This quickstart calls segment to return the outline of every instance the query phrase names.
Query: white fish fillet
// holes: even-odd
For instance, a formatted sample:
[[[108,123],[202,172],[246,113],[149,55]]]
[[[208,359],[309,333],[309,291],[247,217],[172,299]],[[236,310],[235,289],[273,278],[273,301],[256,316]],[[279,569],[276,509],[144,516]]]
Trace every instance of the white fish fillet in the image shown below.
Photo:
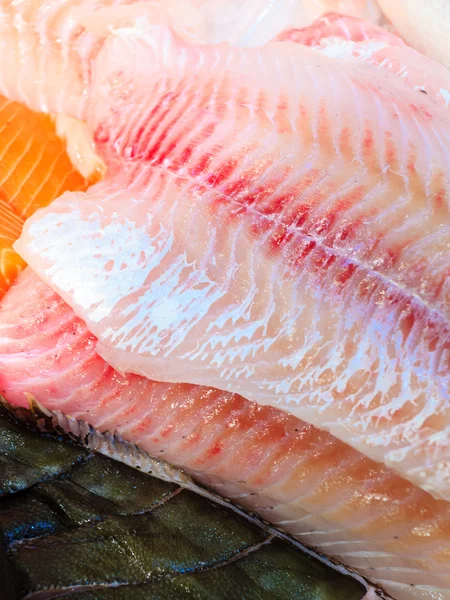
[[[206,384],[240,393],[249,399],[276,406],[330,432],[373,459],[382,462],[437,497],[450,499],[449,319],[450,225],[449,217],[450,138],[449,115],[446,109],[393,74],[343,52],[339,60],[320,51],[290,43],[273,43],[257,49],[187,46],[165,29],[140,27],[118,31],[104,44],[95,65],[89,121],[98,144],[109,161],[110,177],[84,194],[67,194],[29,221],[16,248],[38,274],[63,297],[99,339],[98,352],[118,370],[139,373],[152,379]]]
[[[55,116],[55,130],[59,138],[66,142],[66,147],[67,153],[72,163],[77,170],[84,178],[89,179],[94,173],[98,173],[102,176],[105,174],[106,166],[102,160],[97,154],[91,133],[86,123],[63,114],[60,114]]]
[[[120,376],[96,354],[94,337],[66,304],[28,268],[17,280],[0,303],[0,394],[15,405],[28,406],[30,394],[46,407],[80,419],[103,431],[117,432],[155,457],[160,457],[190,473],[198,482],[202,482],[312,546],[377,582],[397,600],[420,598],[450,600],[450,503],[434,499],[427,493],[329,435],[279,410],[250,402],[234,394],[199,386],[155,382],[135,375]]]
[[[257,46],[268,42],[276,36],[284,29],[292,27],[304,27],[309,25],[317,18],[326,13],[333,12],[369,20],[378,23],[383,19],[376,0],[191,0],[190,5],[197,9],[199,17],[202,21],[203,28],[197,30],[205,43],[214,44],[225,42],[239,46]],[[179,10],[175,8],[172,13],[175,20],[181,23],[185,18],[183,9]]]
[[[3,62],[0,72],[0,93],[8,98],[22,102],[36,111],[66,114],[80,120],[85,120],[85,111],[92,65],[106,37],[116,28],[132,27],[136,21],[171,25],[186,42],[213,43],[225,41],[237,45],[257,45],[265,43],[276,36],[285,28],[304,26],[328,10],[337,10],[356,16],[378,19],[379,15],[373,0],[235,0],[24,0],[17,2],[0,0],[0,53],[9,59]]]
[[[283,41],[291,41],[319,49],[331,57],[343,58],[346,53],[351,56],[378,68],[388,70],[400,78],[406,84],[416,90],[426,94],[433,100],[439,103],[447,109],[450,105],[450,74],[447,68],[407,46],[403,40],[386,30],[370,22],[337,14],[331,14],[316,20],[310,27],[286,29],[276,39]]]
[[[450,2],[446,0],[378,0],[380,6],[385,14],[392,22],[399,32],[410,45],[420,51],[450,68]]]
[[[206,24],[202,13],[182,0],[74,0],[22,0],[15,2],[0,0],[0,53],[9,59],[3,61],[0,70],[0,94],[25,104],[32,109],[41,112],[67,115],[78,120],[85,120],[92,66],[105,40],[115,28],[133,27],[136,22],[171,25],[183,40],[201,42],[205,39]]]

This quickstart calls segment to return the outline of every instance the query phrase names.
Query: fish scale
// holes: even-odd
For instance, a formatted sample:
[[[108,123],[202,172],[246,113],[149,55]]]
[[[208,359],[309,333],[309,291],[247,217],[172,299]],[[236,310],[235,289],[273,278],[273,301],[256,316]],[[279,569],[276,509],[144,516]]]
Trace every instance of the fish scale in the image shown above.
[[[294,535],[300,540],[355,568],[400,600],[420,598],[450,598],[449,557],[450,508],[447,502],[438,500],[330,435],[278,409],[247,401],[240,396],[210,388],[181,384],[160,383],[134,375],[122,375],[114,371],[96,352],[96,339],[68,306],[28,268],[19,277],[2,301],[0,311],[0,393],[13,404],[26,407],[31,396],[51,410],[56,410],[91,424],[100,431],[116,432],[153,456],[181,468],[199,482],[255,512],[271,523]]]

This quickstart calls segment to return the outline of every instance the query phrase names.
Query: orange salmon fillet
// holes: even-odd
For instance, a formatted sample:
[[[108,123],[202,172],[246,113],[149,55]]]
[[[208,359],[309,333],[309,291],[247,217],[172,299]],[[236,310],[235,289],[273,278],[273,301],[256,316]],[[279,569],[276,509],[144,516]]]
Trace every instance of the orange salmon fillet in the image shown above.
[[[9,205],[1,195],[0,198],[0,297],[3,296],[17,276],[26,265],[26,264],[12,248],[12,245],[20,235],[23,225],[23,221]]]
[[[39,208],[46,206],[66,190],[85,190],[89,184],[73,167],[67,154],[64,142],[57,137],[51,117],[33,112],[21,104],[0,97],[0,297],[3,295],[26,264],[13,249],[12,245],[20,235],[24,221]]]

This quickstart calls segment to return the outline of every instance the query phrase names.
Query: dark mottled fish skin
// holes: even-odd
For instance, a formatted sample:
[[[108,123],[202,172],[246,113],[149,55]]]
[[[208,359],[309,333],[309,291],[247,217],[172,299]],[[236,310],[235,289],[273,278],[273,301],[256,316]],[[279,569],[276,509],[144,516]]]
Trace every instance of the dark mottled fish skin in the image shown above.
[[[56,436],[63,440],[69,440],[83,447],[118,461],[140,471],[169,483],[174,483],[232,511],[256,525],[263,528],[270,536],[280,538],[292,544],[301,551],[343,574],[354,578],[366,588],[367,592],[363,600],[390,599],[381,589],[373,586],[364,578],[355,572],[318,553],[304,545],[281,530],[273,527],[268,523],[240,506],[195,483],[189,475],[159,458],[153,457],[134,444],[125,440],[116,432],[100,432],[87,423],[57,411],[49,411],[31,396],[29,398],[29,410],[11,405],[0,394],[0,407],[15,420],[47,435]]]
[[[282,590],[284,600],[296,600],[300,597],[322,600],[361,600],[367,589],[358,581],[301,552],[288,542],[225,507],[173,483],[164,482],[70,441],[58,428],[57,435],[37,433],[36,420],[44,430],[51,421],[37,408],[31,413],[20,412],[20,416],[30,427],[18,422],[6,408],[0,406],[0,526],[5,536],[0,549],[0,572],[6,571],[9,576],[0,578],[0,600],[48,600],[59,597],[87,600],[145,600],[149,598],[221,600],[259,600],[273,597],[273,590]],[[49,467],[54,475],[48,478]]]

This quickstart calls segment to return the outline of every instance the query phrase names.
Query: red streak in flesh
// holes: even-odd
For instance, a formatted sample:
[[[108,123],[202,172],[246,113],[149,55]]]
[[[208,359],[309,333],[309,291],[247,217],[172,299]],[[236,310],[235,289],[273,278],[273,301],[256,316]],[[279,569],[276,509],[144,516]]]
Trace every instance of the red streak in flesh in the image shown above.
[[[216,190],[210,205],[211,211],[225,208],[231,223],[247,218],[250,235],[267,239],[267,252],[274,257],[279,256],[297,269],[310,269],[325,279],[330,269],[335,269],[334,280],[336,288],[343,287],[360,271],[360,264],[369,271],[387,275],[387,285],[409,239],[402,242],[402,247],[387,247],[382,229],[371,231],[368,223],[377,221],[376,209],[352,211],[353,207],[360,206],[372,188],[371,176],[382,171],[387,184],[398,196],[408,190],[421,197],[426,190],[417,166],[417,150],[409,147],[406,166],[409,181],[406,185],[401,175],[402,168],[391,132],[385,131],[380,145],[370,122],[366,122],[362,139],[354,138],[351,128],[344,124],[339,135],[334,135],[334,126],[326,105],[322,103],[314,117],[305,105],[299,102],[297,118],[289,113],[289,100],[281,95],[278,99],[273,117],[279,136],[301,136],[304,148],[319,146],[322,159],[332,161],[337,153],[351,166],[357,146],[368,174],[367,182],[355,180],[353,187],[337,174],[331,180],[326,171],[313,166],[296,178],[294,165],[287,166],[279,149],[263,151],[251,137],[243,144],[236,144],[232,154],[227,154],[225,142],[219,128],[228,113],[227,103],[233,95],[226,74],[220,90],[215,90],[211,82],[205,82],[201,93],[193,93],[186,81],[179,83],[173,91],[162,93],[161,99],[150,111],[143,127],[133,130],[127,148],[128,157],[194,180],[198,190]],[[266,128],[270,111],[268,99],[262,91],[255,98],[246,87],[241,87],[234,95],[234,120],[237,128],[241,118],[245,127],[247,110]],[[445,211],[447,201],[442,174],[434,174],[431,184],[436,211]],[[258,158],[248,168],[241,168],[252,155]],[[416,282],[403,279],[402,286],[415,288]],[[104,136],[104,128],[99,127],[97,137]],[[223,163],[217,164],[218,158],[224,155]],[[373,86],[375,95],[382,92]],[[236,143],[232,136],[228,143]],[[279,168],[271,169],[279,161]],[[315,118],[316,129],[311,128]],[[294,131],[292,121],[296,122]]]

